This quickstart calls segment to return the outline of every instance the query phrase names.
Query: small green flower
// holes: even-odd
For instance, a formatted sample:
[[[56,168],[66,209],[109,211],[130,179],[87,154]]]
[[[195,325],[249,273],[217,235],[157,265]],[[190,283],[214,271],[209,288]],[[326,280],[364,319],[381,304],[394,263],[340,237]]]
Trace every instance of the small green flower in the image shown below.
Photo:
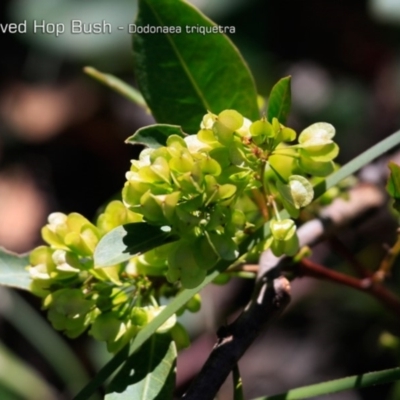
[[[271,249],[275,256],[279,257],[284,254],[291,256],[295,255],[298,250],[298,240],[296,232],[296,226],[293,220],[289,219],[285,219],[278,221],[273,219],[270,223],[270,228],[272,235],[273,239],[271,245]]]

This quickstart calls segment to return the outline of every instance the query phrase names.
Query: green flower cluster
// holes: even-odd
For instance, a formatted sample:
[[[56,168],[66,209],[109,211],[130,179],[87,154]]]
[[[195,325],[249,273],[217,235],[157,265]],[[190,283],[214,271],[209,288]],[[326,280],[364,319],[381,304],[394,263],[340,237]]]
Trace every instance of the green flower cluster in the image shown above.
[[[238,245],[243,237],[269,221],[271,234],[265,241],[264,246],[270,246],[275,255],[293,255],[299,250],[294,218],[299,217],[299,211],[313,200],[313,189],[309,179],[326,175],[334,170],[333,160],[338,153],[338,147],[332,140],[335,132],[333,127],[326,123],[313,124],[300,133],[296,142],[296,132],[280,123],[276,118],[269,122],[265,117],[253,123],[234,110],[226,110],[217,115],[209,113],[204,116],[198,134],[183,136],[173,135],[168,138],[165,146],[143,149],[138,160],[133,160],[122,194],[122,201],[110,202],[94,224],[77,213],[68,214],[54,213],[49,216],[48,223],[41,231],[46,245],[31,251],[29,271],[32,278],[31,291],[44,299],[43,304],[54,327],[75,338],[87,329],[92,336],[107,343],[108,349],[113,352],[118,351],[160,312],[159,298],[173,296],[182,288],[193,288],[200,284],[219,260],[235,260],[238,256]],[[126,262],[104,268],[96,267],[93,255],[100,238],[120,225],[137,222],[169,227],[171,234],[176,240],[135,256]],[[177,331],[182,338],[182,328],[172,317],[159,329]],[[191,311],[198,311],[201,300],[196,296],[184,307]],[[285,208],[292,218],[281,219],[279,212]]]
[[[142,221],[143,216],[130,211],[119,201],[111,201],[98,219],[95,226],[84,217],[76,213],[69,214],[57,213],[50,214],[47,225],[42,229],[42,237],[49,246],[39,246],[31,252],[29,271],[32,279],[31,291],[44,299],[43,305],[48,311],[48,317],[55,329],[62,331],[71,338],[77,337],[90,327],[89,333],[97,339],[106,342],[109,351],[114,352],[118,351],[136,335],[139,330],[153,319],[161,310],[149,295],[150,283],[145,277],[135,274],[126,274],[124,265],[120,264],[104,268],[96,268],[93,259],[93,252],[100,238],[114,228],[123,224]],[[171,318],[159,329],[164,330],[171,328],[175,323],[175,318]]]
[[[208,112],[203,119],[198,134],[184,137],[172,135],[168,139],[165,147],[144,149],[137,160],[133,160],[123,191],[123,203],[131,210],[142,215],[145,221],[154,224],[170,226],[179,240],[165,247],[166,257],[160,257],[156,264],[162,266],[170,282],[181,281],[185,288],[195,287],[203,281],[209,269],[213,268],[219,259],[230,260],[237,258],[237,243],[252,223],[256,223],[262,213],[265,221],[271,220],[271,238],[269,242],[275,254],[293,255],[298,249],[296,227],[292,219],[280,221],[278,207],[285,208],[293,218],[298,217],[300,208],[307,206],[313,199],[313,187],[307,178],[311,176],[325,176],[333,171],[333,159],[338,155],[338,146],[332,141],[335,131],[332,125],[325,123],[315,123],[300,133],[297,144],[290,145],[296,138],[296,131],[284,126],[275,118],[270,122],[265,118],[252,122],[234,110],[226,110],[217,115]]]

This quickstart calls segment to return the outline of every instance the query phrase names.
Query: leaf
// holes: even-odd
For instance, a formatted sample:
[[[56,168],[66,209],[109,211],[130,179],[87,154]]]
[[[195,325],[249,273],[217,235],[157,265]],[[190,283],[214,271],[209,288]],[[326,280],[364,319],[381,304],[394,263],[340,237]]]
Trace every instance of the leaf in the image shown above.
[[[277,118],[280,123],[285,124],[285,123],[290,112],[291,104],[291,77],[289,76],[279,80],[273,87],[270,94],[268,102],[268,121],[272,122],[273,118]]]
[[[26,268],[29,264],[29,259],[28,255],[18,255],[8,251],[5,249],[0,247],[0,285],[12,287],[19,289],[30,290],[31,279],[29,273]]]
[[[324,395],[357,388],[363,388],[375,385],[388,383],[396,381],[400,381],[400,368],[389,369],[380,371],[367,373],[339,379],[294,389],[288,391],[284,393],[272,396],[260,397],[253,400],[297,400],[311,398]]]
[[[122,225],[114,229],[108,233],[101,239],[96,248],[94,254],[95,267],[105,267],[117,264],[127,260],[137,254],[142,253],[174,240],[169,231],[169,227],[162,227],[150,225],[143,222],[135,223]]]
[[[399,130],[370,148],[344,165],[337,171],[333,173],[321,182],[314,186],[314,199],[316,199],[333,186],[337,185],[340,181],[353,174],[357,171],[400,143],[400,130]]]
[[[400,211],[400,166],[396,164],[393,162],[389,162],[388,166],[391,172],[388,181],[386,188],[389,194],[394,200],[394,202],[393,206],[399,213]]]
[[[246,117],[253,120],[258,118],[257,94],[253,78],[246,64],[237,49],[226,35],[219,33],[202,34],[195,32],[186,33],[186,28],[211,28],[218,29],[216,25],[191,5],[181,0],[140,0],[136,27],[162,27],[170,33],[137,33],[133,34],[134,68],[139,87],[157,122],[182,126],[184,131],[192,134],[197,132],[203,115],[208,111],[217,114],[226,109],[235,109]],[[182,32],[172,33],[172,27]]]
[[[130,354],[134,354],[154,333],[159,327],[163,324],[175,313],[179,310],[196,294],[208,284],[212,282],[220,273],[232,265],[236,265],[241,259],[241,258],[232,263],[231,261],[221,260],[219,261],[213,271],[211,271],[200,285],[192,289],[185,289],[176,297],[147,325],[141,330],[130,345]],[[123,351],[119,351],[96,375],[74,398],[74,400],[86,400],[94,393],[125,360],[126,356]],[[240,253],[243,254],[253,245],[253,236],[248,236],[240,245]]]
[[[110,384],[110,389],[115,392],[105,396],[105,400],[129,400],[133,399],[150,400],[155,400],[172,399],[175,381],[175,371],[177,352],[174,342],[169,334],[153,334],[140,348],[137,352],[130,356],[129,358]]]
[[[166,145],[166,142],[169,136],[173,135],[177,135],[181,137],[185,136],[183,132],[181,127],[176,125],[162,124],[154,124],[138,129],[133,135],[126,139],[125,143],[134,144],[142,144],[150,148],[158,148]]]
[[[240,373],[238,364],[234,364],[236,365],[233,368],[232,373],[234,388],[234,394],[233,399],[236,400],[243,400],[245,399],[243,391],[243,386],[242,379]]]
[[[67,343],[38,312],[32,305],[15,291],[2,289],[1,296],[3,300],[7,298],[9,305],[2,310],[2,315],[30,344],[41,356],[64,383],[66,388],[70,394],[74,393],[84,384],[89,381],[88,375],[77,356],[72,350]]]
[[[115,91],[134,103],[140,106],[148,111],[147,105],[143,97],[139,91],[133,87],[124,82],[118,78],[110,74],[106,74],[99,71],[92,67],[88,66],[84,68],[84,72],[104,85]]]
[[[0,368],[0,380],[1,386],[6,388],[14,394],[17,399],[38,399],[57,400],[57,395],[56,390],[48,384],[44,378],[25,360],[18,357],[12,353],[0,342],[0,357],[4,367]],[[4,396],[3,399],[7,399],[11,397]]]

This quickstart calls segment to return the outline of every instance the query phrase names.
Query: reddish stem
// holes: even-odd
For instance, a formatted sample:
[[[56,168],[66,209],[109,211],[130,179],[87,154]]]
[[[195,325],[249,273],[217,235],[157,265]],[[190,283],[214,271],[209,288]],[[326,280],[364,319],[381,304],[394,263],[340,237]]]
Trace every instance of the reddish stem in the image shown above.
[[[381,285],[377,283],[373,283],[371,279],[368,278],[364,279],[358,279],[327,268],[308,259],[302,259],[297,265],[298,271],[300,276],[305,276],[312,277],[338,283],[355,289],[370,294],[394,312],[397,317],[400,317],[400,299]]]

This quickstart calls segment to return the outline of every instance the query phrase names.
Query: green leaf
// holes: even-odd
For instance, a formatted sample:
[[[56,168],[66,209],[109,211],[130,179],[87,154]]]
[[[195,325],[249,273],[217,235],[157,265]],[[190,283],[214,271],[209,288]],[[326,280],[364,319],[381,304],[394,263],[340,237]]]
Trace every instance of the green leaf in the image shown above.
[[[54,400],[57,398],[57,394],[54,388],[49,385],[32,366],[12,353],[0,342],[0,358],[4,366],[0,370],[0,385],[5,387],[15,394],[16,398],[33,399],[43,399]]]
[[[118,264],[129,259],[138,253],[142,253],[174,240],[169,231],[169,227],[165,227],[153,226],[143,222],[135,223],[122,225],[114,229],[108,233],[101,239],[96,248],[94,254],[95,267],[105,267]]]
[[[137,352],[130,356],[129,358],[110,384],[110,389],[115,392],[105,396],[105,400],[129,400],[133,399],[152,400],[172,399],[175,381],[175,371],[177,352],[174,342],[169,334],[153,334],[140,348]]]
[[[234,395],[233,399],[236,400],[243,400],[245,399],[243,391],[243,387],[242,380],[239,369],[238,364],[235,364],[234,369],[233,367],[232,373],[234,388]]]
[[[400,368],[389,369],[375,372],[367,373],[321,383],[290,390],[284,393],[272,396],[260,397],[253,400],[297,400],[310,398],[352,389],[369,387],[370,386],[388,383],[400,380]]]
[[[132,342],[130,346],[130,354],[134,354],[154,333],[157,329],[171,317],[175,313],[179,310],[196,294],[208,284],[212,282],[220,273],[229,267],[242,261],[242,257],[234,262],[224,260],[220,260],[217,264],[214,270],[211,271],[200,285],[192,289],[185,289],[176,297],[147,325],[141,330]],[[89,398],[91,394],[95,392],[121,364],[125,361],[126,357],[123,351],[120,351],[98,372],[94,379],[75,396],[73,400],[85,400]],[[240,253],[245,254],[248,249],[253,245],[253,238],[249,236],[240,244]]]
[[[139,0],[139,11],[136,22],[137,27],[162,27],[170,33],[137,33],[133,35],[134,63],[135,73],[141,91],[157,122],[181,125],[184,131],[191,134],[197,132],[202,118],[207,110],[217,114],[226,109],[235,109],[247,118],[254,120],[258,118],[257,95],[252,75],[240,54],[228,37],[221,33],[186,33],[186,27],[216,28],[217,26],[194,7],[182,0]],[[182,33],[172,33],[171,27],[174,27]]]
[[[290,112],[291,104],[291,77],[289,76],[279,80],[274,86],[271,91],[268,102],[268,115],[267,119],[271,122],[274,117],[277,118],[280,123],[285,124],[285,123]]]
[[[215,279],[219,274],[219,270],[213,270],[199,286],[193,289],[185,289],[174,299],[168,305],[163,311],[159,314],[147,325],[140,331],[133,341],[130,347],[130,354],[132,354],[140,348],[154,333],[164,322],[180,309],[197,293],[204,287]],[[126,356],[121,350],[98,372],[94,379],[85,386],[74,398],[74,400],[86,400],[103,384],[126,359]],[[216,266],[227,268],[230,264],[230,262],[224,261],[220,261]]]
[[[394,202],[393,206],[399,213],[400,211],[400,166],[396,164],[393,162],[389,162],[388,166],[391,172],[388,180],[386,188],[389,194],[394,200]]]
[[[29,264],[29,259],[28,255],[18,255],[8,251],[0,247],[0,285],[12,287],[19,289],[28,290],[30,289],[31,280],[29,274],[26,268]]]
[[[314,200],[320,196],[326,191],[340,182],[340,181],[353,174],[363,167],[389,150],[400,144],[400,130],[399,130],[356,157],[342,167],[337,171],[333,173],[321,182],[314,186]]]
[[[142,107],[147,111],[148,109],[147,105],[143,97],[139,91],[116,77],[110,74],[106,74],[99,71],[92,67],[85,67],[84,72],[104,85],[115,91],[134,103]]]
[[[173,135],[177,135],[181,137],[185,136],[180,126],[175,125],[163,124],[154,124],[138,129],[131,137],[127,138],[125,142],[131,144],[142,144],[150,148],[158,148],[166,145],[167,140],[169,136]]]
[[[2,315],[37,351],[64,383],[66,388],[71,395],[77,391],[84,384],[89,381],[88,375],[78,358],[66,342],[37,311],[33,307],[29,302],[25,300],[15,291],[10,290],[1,293],[2,298],[8,298],[9,305],[2,310]],[[95,398],[90,399],[95,400]]]

